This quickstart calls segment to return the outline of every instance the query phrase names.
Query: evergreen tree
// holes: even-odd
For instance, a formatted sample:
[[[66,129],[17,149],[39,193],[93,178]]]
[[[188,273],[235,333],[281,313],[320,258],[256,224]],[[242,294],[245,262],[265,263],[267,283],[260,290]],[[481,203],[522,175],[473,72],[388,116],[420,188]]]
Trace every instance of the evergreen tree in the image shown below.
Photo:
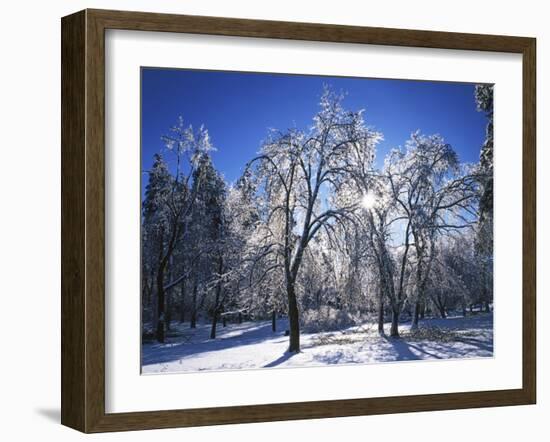
[[[486,129],[486,137],[480,152],[479,170],[481,189],[479,207],[479,219],[478,232],[476,244],[477,256],[477,260],[480,266],[480,273],[484,282],[481,291],[480,302],[484,304],[486,312],[490,310],[489,306],[492,301],[493,269],[493,151],[493,85],[477,85],[475,89],[475,98],[478,111],[486,113],[488,121]]]

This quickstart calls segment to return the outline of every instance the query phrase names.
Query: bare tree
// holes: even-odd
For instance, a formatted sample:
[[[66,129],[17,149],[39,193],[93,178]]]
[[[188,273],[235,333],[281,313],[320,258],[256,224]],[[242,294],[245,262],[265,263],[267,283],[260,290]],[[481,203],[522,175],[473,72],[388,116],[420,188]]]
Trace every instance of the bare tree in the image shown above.
[[[474,208],[474,203],[477,196],[477,178],[467,166],[460,167],[458,159],[453,149],[438,135],[425,136],[416,131],[406,145],[406,151],[394,150],[390,155],[386,164],[386,174],[394,200],[401,215],[406,221],[403,263],[412,246],[415,253],[415,290],[410,296],[414,309],[412,327],[417,327],[421,309],[425,301],[425,291],[432,263],[435,242],[439,234],[472,227],[476,224],[477,218]]]
[[[284,271],[290,328],[289,352],[300,352],[300,331],[296,284],[305,251],[311,241],[321,229],[330,229],[331,223],[345,220],[359,202],[355,201],[347,206],[334,206],[329,199],[330,190],[338,189],[349,176],[351,162],[361,160],[361,167],[369,168],[374,158],[375,146],[382,136],[365,126],[362,112],[349,112],[342,108],[342,97],[326,89],[321,97],[320,110],[314,118],[314,125],[308,133],[294,129],[283,132],[272,132],[262,148],[261,155],[251,162],[258,164],[256,171],[265,207],[264,219],[268,228],[279,227],[283,237],[276,237],[275,248],[281,257]]]

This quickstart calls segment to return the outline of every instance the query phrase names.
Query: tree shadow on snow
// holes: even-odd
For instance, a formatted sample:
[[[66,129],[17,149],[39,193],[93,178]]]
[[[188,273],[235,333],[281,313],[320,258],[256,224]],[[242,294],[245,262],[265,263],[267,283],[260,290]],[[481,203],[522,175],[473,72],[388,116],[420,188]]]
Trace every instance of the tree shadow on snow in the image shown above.
[[[492,340],[488,343],[478,339],[470,338],[458,338],[454,341],[450,342],[427,342],[423,344],[417,343],[414,344],[400,338],[385,337],[386,341],[391,345],[396,354],[396,360],[418,360],[431,358],[436,359],[462,358],[471,356],[473,350],[474,356],[478,353],[475,349],[485,351],[492,354],[493,350]],[[455,345],[458,343],[466,344],[471,348]],[[488,356],[484,354],[479,356]]]
[[[219,330],[217,339],[209,339],[208,335],[209,331],[209,326],[202,327],[203,331],[198,329],[194,332],[196,341],[186,342],[177,337],[167,344],[149,344],[142,346],[142,365],[165,363],[197,356],[203,353],[213,352],[227,349],[256,344],[265,341],[279,338],[286,339],[282,331],[276,332],[271,332],[271,322],[267,323],[250,324],[243,324],[243,328],[235,335],[231,335],[233,330]],[[252,328],[246,329],[246,325]]]
[[[293,353],[286,351],[284,354],[275,360],[263,366],[263,368],[270,368],[275,367],[283,363],[288,360],[292,357],[298,354],[293,352]]]
[[[396,360],[414,360],[421,359],[416,354],[412,352],[409,344],[405,341],[400,338],[396,338],[385,336],[382,337],[393,347],[393,349],[396,353]]]
[[[461,342],[477,348],[488,352],[493,353],[493,342],[491,338],[488,343],[479,339],[468,337],[469,338],[464,337],[460,337],[456,339],[459,342]]]

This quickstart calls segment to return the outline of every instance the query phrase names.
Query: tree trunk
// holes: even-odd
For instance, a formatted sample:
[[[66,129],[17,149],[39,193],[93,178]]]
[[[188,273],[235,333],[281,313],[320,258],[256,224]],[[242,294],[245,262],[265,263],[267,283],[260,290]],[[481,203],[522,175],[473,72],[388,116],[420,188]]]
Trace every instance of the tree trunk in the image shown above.
[[[180,323],[184,323],[185,321],[185,283],[182,283],[181,287],[180,298]]]
[[[399,313],[398,309],[394,308],[392,308],[392,320],[391,325],[390,336],[398,338],[399,336],[398,326],[399,324]]]
[[[242,314],[239,310],[238,315],[238,324],[241,324],[242,322]]]
[[[165,343],[165,295],[163,283],[164,277],[164,269],[161,265],[157,274],[157,321],[156,338],[159,343]]]
[[[165,322],[165,327],[168,332],[172,329],[170,328],[172,317],[171,304],[171,295],[169,291],[168,291],[165,296],[166,303]]]
[[[418,299],[415,304],[414,312],[411,325],[411,329],[414,330],[418,328],[419,319],[420,313],[420,302]]]
[[[196,328],[196,324],[197,310],[196,312],[197,306],[196,307],[197,299],[197,286],[196,281],[194,284],[192,296],[191,316],[190,321],[190,328]]]
[[[159,241],[160,245],[159,266],[157,272],[157,278],[156,278],[158,298],[158,310],[157,314],[158,318],[157,323],[157,329],[156,333],[158,342],[163,343],[165,342],[165,300],[164,277],[167,266],[171,258],[177,238],[179,234],[178,219],[175,220],[175,225],[170,236],[166,252],[163,256],[164,249],[162,245],[164,235],[162,229]]]
[[[216,308],[213,313],[212,323],[210,335],[210,339],[215,339],[216,337],[216,330],[218,318],[218,312]]]
[[[165,336],[164,317],[163,306],[161,312],[161,302],[163,305],[163,296],[159,292],[158,301],[159,299],[158,317],[157,321],[156,338],[159,343],[164,343],[165,341]]]
[[[485,311],[486,313],[490,313],[490,305],[488,301],[485,301]]]
[[[150,323],[152,332],[156,339],[156,332],[158,317],[158,293],[155,286],[152,292],[151,299],[151,314]],[[153,277],[156,277],[156,273],[155,271],[155,276]]]
[[[380,297],[378,311],[378,333],[381,335],[385,334],[384,333],[384,304],[382,298],[382,294],[380,294]]]
[[[210,339],[216,339],[216,329],[219,313],[221,309],[220,301],[222,293],[222,284],[219,280],[216,287],[216,292],[213,313],[212,326],[211,328]],[[223,270],[223,260],[221,257],[219,261],[219,267],[218,269],[220,276]]]
[[[276,313],[274,309],[272,312],[272,332],[276,332]]]
[[[289,281],[287,284],[288,310],[289,321],[290,329],[290,333],[289,352],[298,353],[300,352],[300,340],[299,317],[294,285],[293,281]]]
[[[423,270],[422,266],[424,254],[424,247],[421,243],[419,234],[413,228],[413,235],[415,246],[417,258],[416,271],[416,284],[417,288],[416,292],[416,298],[411,324],[411,330],[416,330],[418,327],[420,311],[420,305],[423,294]]]
[[[227,323],[227,320],[225,315],[223,316],[222,317],[222,323],[223,327],[226,327]]]
[[[426,309],[425,301],[421,303],[420,312],[420,319],[423,320],[425,319]]]

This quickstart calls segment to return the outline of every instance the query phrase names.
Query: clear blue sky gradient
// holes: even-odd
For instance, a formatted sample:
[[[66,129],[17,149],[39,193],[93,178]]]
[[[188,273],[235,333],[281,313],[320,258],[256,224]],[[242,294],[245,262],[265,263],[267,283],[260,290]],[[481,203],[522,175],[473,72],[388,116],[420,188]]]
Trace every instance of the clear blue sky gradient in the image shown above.
[[[230,184],[239,177],[245,164],[257,153],[270,127],[282,130],[293,127],[307,129],[311,124],[325,83],[335,90],[348,92],[343,106],[351,110],[365,109],[365,122],[384,134],[385,140],[380,144],[377,154],[377,165],[382,164],[384,156],[391,148],[403,145],[413,131],[419,129],[425,134],[441,134],[450,143],[463,162],[476,162],[485,136],[486,116],[476,110],[473,84],[421,81],[393,80],[274,74],[151,68],[142,68],[142,117],[141,128],[142,170],[147,171],[151,166],[154,153],[165,151],[161,138],[181,115],[186,123],[197,127],[205,125],[217,150],[212,156],[216,167]],[[142,192],[149,178],[143,173]]]

